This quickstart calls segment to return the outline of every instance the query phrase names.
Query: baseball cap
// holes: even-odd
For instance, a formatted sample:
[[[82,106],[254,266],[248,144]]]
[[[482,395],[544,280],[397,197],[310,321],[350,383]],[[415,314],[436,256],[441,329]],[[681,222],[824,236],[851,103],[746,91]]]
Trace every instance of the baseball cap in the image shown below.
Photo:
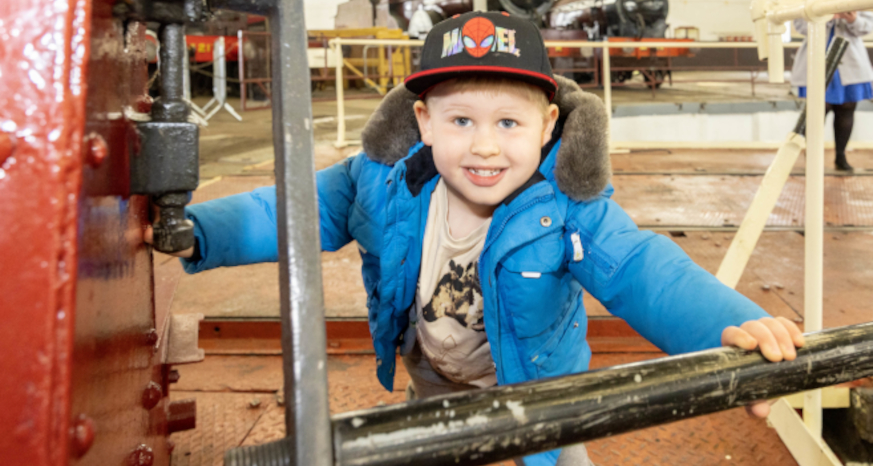
[[[530,21],[501,12],[471,12],[454,16],[439,23],[429,32],[422,50],[420,70],[406,78],[405,85],[407,89],[422,97],[433,87],[446,80],[472,75],[491,75],[525,82],[542,88],[552,100],[557,89],[542,37],[537,27]]]

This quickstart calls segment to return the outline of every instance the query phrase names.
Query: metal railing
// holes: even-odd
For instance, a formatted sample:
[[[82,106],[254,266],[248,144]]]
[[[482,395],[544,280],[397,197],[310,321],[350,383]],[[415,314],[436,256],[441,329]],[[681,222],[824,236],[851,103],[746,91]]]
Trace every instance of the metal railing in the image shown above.
[[[337,111],[337,139],[334,145],[340,147],[359,144],[360,140],[346,140],[345,109],[344,102],[346,98],[343,83],[342,46],[349,45],[381,46],[392,47],[421,47],[425,42],[421,40],[357,39],[335,38],[328,42],[338,55],[335,72]],[[673,42],[669,41],[655,42],[599,42],[577,41],[545,41],[546,47],[554,47],[582,49],[600,49],[601,51],[613,49],[645,49],[658,48],[691,49],[757,49],[758,45],[754,42]],[[603,101],[608,110],[608,127],[611,127],[613,101],[612,96],[612,88],[615,84],[609,79],[601,79],[603,88]],[[599,75],[603,77],[610,76],[615,69],[611,64],[612,60],[610,53],[601,52],[602,71]],[[784,44],[785,48],[800,48],[801,42],[792,42]],[[721,147],[730,147],[739,143],[729,143],[719,142],[714,145]],[[873,43],[867,43],[867,48],[873,48]],[[696,144],[696,148],[706,144]],[[755,73],[759,70],[747,70]],[[764,145],[769,147],[773,143]],[[762,66],[761,70],[767,69]]]

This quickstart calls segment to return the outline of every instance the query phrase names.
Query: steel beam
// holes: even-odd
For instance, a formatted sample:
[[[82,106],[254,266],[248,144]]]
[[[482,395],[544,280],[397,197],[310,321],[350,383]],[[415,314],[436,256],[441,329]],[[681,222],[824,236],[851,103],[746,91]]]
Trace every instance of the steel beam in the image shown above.
[[[326,343],[321,268],[319,230],[314,168],[310,82],[303,0],[212,0],[211,8],[229,9],[268,16],[271,32],[273,138],[275,153],[281,314],[286,430],[285,455],[281,464],[293,466],[325,466],[333,463],[328,403]]]

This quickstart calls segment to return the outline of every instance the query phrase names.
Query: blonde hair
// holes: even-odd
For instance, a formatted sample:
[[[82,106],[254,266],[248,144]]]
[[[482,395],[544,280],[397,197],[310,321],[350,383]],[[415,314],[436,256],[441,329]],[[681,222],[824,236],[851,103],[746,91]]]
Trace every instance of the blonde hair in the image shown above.
[[[473,75],[449,80],[439,83],[424,96],[425,104],[435,90],[438,90],[436,97],[445,93],[477,91],[494,95],[509,92],[519,95],[535,103],[542,113],[546,116],[549,106],[549,101],[545,91],[539,87],[518,80],[480,75]]]

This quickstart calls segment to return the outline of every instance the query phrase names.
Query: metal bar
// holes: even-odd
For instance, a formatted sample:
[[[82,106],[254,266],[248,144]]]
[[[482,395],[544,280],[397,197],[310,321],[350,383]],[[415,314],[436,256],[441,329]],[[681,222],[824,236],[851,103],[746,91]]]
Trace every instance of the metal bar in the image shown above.
[[[603,87],[604,93],[603,97],[607,115],[607,138],[611,143],[612,100],[612,85],[611,78],[610,55],[610,49],[607,42],[603,42],[604,46],[602,50],[602,67]]]
[[[826,16],[832,14],[846,12],[850,11],[865,10],[873,8],[873,0],[817,0],[807,7],[814,16]]]
[[[753,42],[676,42],[660,41],[644,42],[613,42],[611,46],[619,48],[674,48],[678,49],[699,48],[713,48],[726,49],[737,48],[748,49],[757,48],[757,44]],[[343,45],[383,45],[406,46],[420,46],[424,45],[424,40],[402,39],[395,39],[335,38],[331,41],[338,41]],[[603,48],[607,46],[606,42],[586,41],[544,41],[545,47],[590,48]],[[783,44],[787,48],[800,48],[800,42]],[[865,42],[866,47],[873,47],[873,42]]]
[[[825,82],[825,89],[829,85],[832,80],[844,54],[848,46],[848,42],[841,37],[836,36],[833,41],[826,57]],[[801,111],[801,115],[798,120],[794,130],[794,134],[805,135],[806,131],[806,113],[807,115],[806,101]]]
[[[337,110],[337,140],[334,145],[338,148],[342,148],[347,146],[347,142],[345,138],[346,127],[345,122],[344,93],[344,88],[343,73],[344,61],[341,42],[338,38],[331,41],[335,49],[336,83],[335,88],[336,92]]]
[[[760,353],[731,348],[722,348],[521,384],[478,390],[338,415],[332,419],[336,466],[442,465],[447,464],[482,465],[537,452],[737,407],[756,401],[857,379],[873,374],[873,322],[809,334],[795,361],[767,362]],[[279,452],[288,439],[270,444],[233,450],[227,453],[225,464],[238,466],[259,464],[246,459],[265,451]],[[281,464],[281,457],[274,455],[272,464]]]
[[[806,330],[815,331],[822,328],[823,279],[823,246],[824,168],[824,129],[823,124],[825,112],[825,73],[826,23],[822,21],[808,22],[807,121],[806,177],[805,209],[804,294],[804,322]],[[804,422],[813,434],[820,437],[822,425],[821,396],[820,392],[813,392],[805,394],[804,412]]]
[[[310,75],[307,52],[308,43],[304,18],[304,0],[212,0],[211,7],[267,15],[271,33],[273,140],[275,150],[280,298],[284,381],[286,434],[284,466],[326,466],[333,463],[328,401],[326,341],[320,253],[319,224],[317,209],[313,147]]]
[[[238,31],[238,73],[240,85],[241,105],[241,109],[244,111],[248,110],[246,105],[247,101],[245,71],[244,42],[244,33],[242,29]]]
[[[286,404],[286,436],[293,444],[291,466],[315,466],[333,464],[329,420],[326,347],[319,231],[313,151],[310,74],[308,66],[307,45],[303,0],[277,0],[272,12],[270,23],[272,35],[272,67],[273,133],[276,156],[277,217],[279,229],[280,295],[281,303],[284,388]]]

